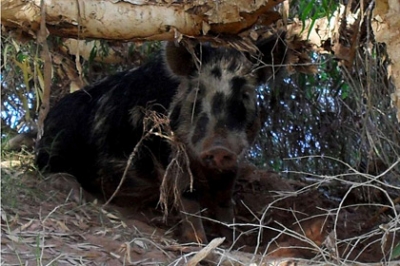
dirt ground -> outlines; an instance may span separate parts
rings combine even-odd
[[[234,195],[236,218],[234,228],[224,241],[220,237],[216,221],[204,220],[209,240],[214,239],[207,248],[196,243],[179,243],[179,220],[173,212],[164,222],[162,212],[156,209],[149,208],[138,211],[128,207],[123,208],[112,205],[104,206],[101,201],[83,191],[73,177],[63,174],[43,177],[32,166],[32,157],[2,160],[1,175],[2,188],[1,221],[1,265],[286,265],[296,260],[297,264],[326,265],[400,265],[400,261],[396,261],[396,251],[399,247],[399,205],[400,187],[361,186],[336,180],[316,179],[311,182],[306,179],[286,181],[276,173],[257,169],[250,165],[243,167]],[[336,189],[330,189],[334,183]]]

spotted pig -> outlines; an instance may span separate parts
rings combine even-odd
[[[260,125],[256,93],[257,86],[266,82],[283,61],[286,49],[282,36],[274,36],[257,44],[260,53],[252,55],[232,49],[197,43],[189,48],[171,42],[166,44],[162,52],[141,67],[113,75],[64,97],[49,113],[44,124],[44,134],[38,145],[36,163],[44,172],[66,172],[75,176],[84,189],[102,196],[108,199],[118,187],[114,202],[122,201],[131,205],[156,204],[160,199],[160,194],[169,198],[172,194],[182,218],[182,236],[185,240],[206,243],[207,239],[201,218],[203,209],[210,217],[230,224],[233,219],[232,193],[240,162],[258,134]],[[155,127],[156,121],[148,118],[150,114],[167,122],[159,127]]]

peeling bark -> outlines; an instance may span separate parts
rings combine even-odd
[[[400,50],[400,2],[397,0],[377,0],[375,4],[374,15],[374,19],[372,22],[375,37],[378,42],[386,43],[387,47],[387,51],[390,57],[391,63],[391,71],[389,71],[389,75],[393,80],[396,88],[395,92],[391,94],[392,105],[397,108],[397,118],[400,123]]]
[[[181,35],[192,36],[206,35],[209,31],[216,34],[223,33],[236,34],[250,27],[257,22],[259,18],[266,14],[268,18],[263,18],[263,23],[271,23],[280,18],[278,14],[269,10],[284,0],[244,0],[232,2],[228,1],[177,1],[170,1],[162,4],[157,1],[118,1],[106,0],[102,1],[94,0],[65,0],[61,1],[53,0],[45,0],[46,12],[45,20],[47,28],[52,35],[82,39],[92,38],[97,39],[128,40],[162,40],[173,39]],[[40,0],[25,1],[21,0],[2,0],[2,24],[9,28],[21,28],[23,31],[33,33],[38,30],[40,23]]]
[[[38,43],[42,44],[43,49],[41,53],[41,57],[43,58],[44,64],[44,84],[39,113],[38,122],[37,121],[38,132],[37,136],[38,140],[42,137],[43,133],[44,120],[46,117],[50,109],[50,96],[52,72],[52,63],[51,54],[48,45],[47,41],[48,33],[45,25],[45,21],[43,16],[41,16],[40,27],[37,37]],[[43,15],[46,11],[43,0],[41,0],[41,14]]]
[[[235,35],[255,40],[260,36],[253,25],[270,25],[275,23],[277,30],[287,30],[289,40],[307,40],[315,46],[320,52],[333,51],[338,59],[342,60],[345,66],[351,66],[358,40],[357,30],[361,27],[363,12],[352,13],[343,6],[330,18],[321,18],[312,23],[311,19],[305,22],[305,26],[297,20],[280,22],[280,14],[271,9],[284,0],[249,0],[227,1],[201,0],[188,1],[174,0],[84,0],[44,0],[46,11],[45,20],[47,29],[52,35],[80,40],[97,39],[124,41],[151,40],[180,40],[183,36],[209,39],[226,34]],[[386,43],[388,53],[392,61],[391,76],[397,89],[391,96],[393,105],[399,110],[397,116],[400,122],[400,52],[400,36],[400,2],[396,0],[376,0],[371,23],[377,41]],[[16,29],[29,34],[35,38],[41,22],[40,5],[40,0],[1,0],[2,8],[2,27],[9,30]],[[339,41],[341,34],[339,26],[344,20],[348,28],[354,32],[351,46],[344,46]],[[93,44],[87,44],[82,45],[81,41],[70,41],[66,46],[72,54],[77,50],[78,56],[81,49],[90,48]],[[122,59],[112,53],[109,58],[102,59],[113,61]],[[87,57],[87,53],[82,52],[82,56]]]

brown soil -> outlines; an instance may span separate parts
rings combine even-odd
[[[138,211],[131,208],[122,208],[111,205],[104,207],[100,201],[82,190],[73,177],[64,174],[60,174],[44,177],[30,167],[15,165],[10,161],[2,161],[2,191],[1,222],[2,264],[8,265],[194,265],[203,259],[195,257],[203,247],[199,245],[179,243],[179,219],[172,213],[165,222],[162,213],[158,210],[148,208]],[[393,234],[400,224],[399,217],[394,215],[394,211],[398,205],[395,198],[391,203],[395,206],[383,211],[382,205],[349,203],[339,200],[335,201],[326,197],[320,187],[321,183],[308,184],[297,181],[286,181],[276,173],[256,169],[251,165],[244,167],[237,184],[234,197],[236,205],[236,225],[233,233],[235,241],[226,240],[203,260],[202,265],[249,265],[251,261],[262,264],[268,261],[289,257],[306,259],[314,264],[321,263],[345,264],[356,262],[387,262],[393,249],[399,242],[398,237]],[[209,240],[220,236],[214,221],[204,221]],[[399,193],[400,188],[393,193]]]

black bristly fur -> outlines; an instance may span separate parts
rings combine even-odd
[[[62,99],[49,113],[44,124],[44,134],[38,145],[36,162],[40,169],[49,172],[66,172],[75,176],[84,189],[104,196],[108,199],[118,186],[130,155],[138,143],[141,143],[130,167],[125,181],[115,200],[127,204],[152,202],[156,204],[159,199],[160,188],[163,178],[170,180],[167,184],[178,184],[177,188],[169,189],[181,192],[178,209],[182,212],[199,215],[200,209],[207,208],[214,217],[228,223],[233,220],[232,193],[240,162],[249,146],[254,142],[260,128],[256,98],[256,87],[266,80],[272,72],[270,67],[254,70],[254,60],[249,56],[236,50],[224,48],[214,48],[209,45],[197,45],[195,53],[202,60],[201,64],[195,64],[191,54],[184,48],[169,42],[165,48],[165,52],[154,57],[150,62],[138,68],[113,75],[69,95]],[[149,132],[143,132],[144,110],[150,110],[169,117],[171,127],[173,134],[172,139],[183,147],[189,161],[190,172],[182,165],[176,173],[166,172],[176,150],[165,138],[153,135],[139,142]],[[183,223],[183,235],[186,240],[207,242],[200,217],[182,215]],[[276,37],[262,43],[259,47],[267,64],[274,62],[282,62],[286,50],[282,39],[276,43]],[[272,47],[279,47],[276,58],[271,56]],[[193,191],[191,187],[193,175]]]

